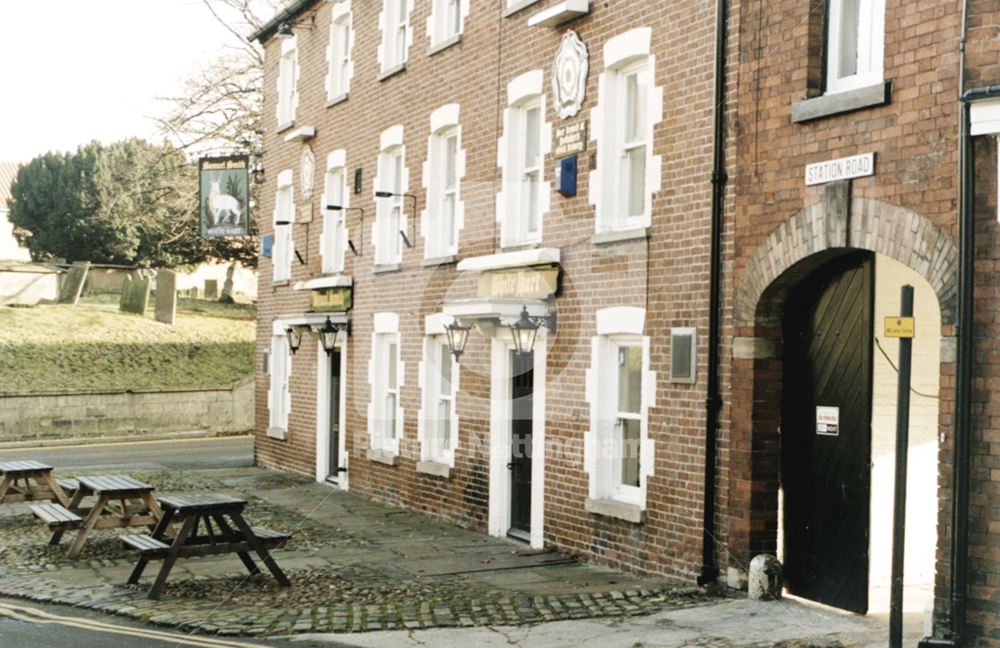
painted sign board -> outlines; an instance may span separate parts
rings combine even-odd
[[[858,155],[831,160],[808,165],[805,168],[805,182],[807,186],[817,185],[842,180],[875,175],[875,152]]]
[[[912,317],[903,317],[889,316],[884,319],[885,330],[884,337],[895,338],[911,338],[915,337],[915,319]]]
[[[586,151],[587,147],[587,122],[583,121],[578,122],[556,127],[554,131],[554,138],[553,155],[557,158],[561,158]]]
[[[828,436],[839,436],[839,407],[823,406],[817,406],[816,411],[816,431],[817,435]]]
[[[199,207],[201,235],[205,237],[219,237],[248,236],[250,231],[250,223],[249,159],[245,156],[230,156],[226,157],[204,158],[199,159]]]
[[[483,273],[479,278],[478,293],[479,298],[492,298],[545,299],[555,294],[558,288],[559,272],[559,266],[541,266],[533,267],[501,270]]]
[[[352,307],[352,287],[330,287],[328,288],[315,289],[310,291],[310,304],[312,312],[344,312],[348,310]]]
[[[309,224],[313,222],[314,216],[313,202],[306,202],[304,203],[299,203],[296,209],[296,223],[303,224]]]

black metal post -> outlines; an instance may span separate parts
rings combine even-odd
[[[911,374],[912,338],[900,337],[899,344],[895,468],[892,562],[890,617],[890,648],[902,648],[903,600],[906,506],[909,421]],[[901,317],[913,317],[914,287],[906,284],[901,290]]]

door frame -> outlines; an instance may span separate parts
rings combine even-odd
[[[330,390],[330,377],[332,370],[332,356],[326,353],[321,342],[316,341],[317,364],[316,435],[316,481],[322,483],[332,483],[326,480],[331,473],[329,455],[329,442],[331,407]],[[346,448],[346,402],[347,336],[339,335],[336,349],[341,353],[340,372],[340,389],[339,399],[340,403],[339,422],[339,459],[341,468],[348,468],[348,456]],[[337,473],[336,487],[348,491],[348,471]]]
[[[491,341],[491,404],[488,525],[489,534],[496,537],[506,537],[510,524],[511,479],[507,464],[510,460],[512,427],[511,396],[512,364],[509,357],[514,348],[512,340],[494,336]],[[547,343],[545,330],[539,330],[534,349],[532,427],[532,466],[530,547],[537,549],[544,548],[545,435]]]

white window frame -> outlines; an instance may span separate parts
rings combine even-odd
[[[403,243],[400,232],[407,232],[406,199],[401,195],[388,198],[375,198],[376,217],[373,223],[372,239],[375,247],[374,261],[376,265],[389,265],[402,263]],[[378,173],[374,185],[377,191],[386,191],[398,194],[406,194],[409,190],[409,177],[406,165],[405,147],[403,143],[403,126],[397,125],[383,132],[380,141],[380,152],[378,160]]]
[[[350,202],[350,193],[348,189],[346,161],[346,153],[342,148],[328,153],[326,169],[324,176],[324,191],[322,196],[323,230],[320,252],[322,259],[322,274],[340,273],[344,271],[344,262],[347,245],[346,219]],[[330,204],[342,206],[342,211],[327,209]]]
[[[593,500],[609,500],[645,509],[648,479],[653,474],[655,445],[649,437],[649,409],[655,405],[656,373],[650,370],[650,338],[643,332],[645,313],[643,309],[628,307],[600,309],[597,314],[597,335],[592,340],[592,363],[587,373],[586,388],[587,398],[591,406],[591,423],[585,439],[585,464],[589,477],[589,497]],[[619,420],[622,416],[618,401],[618,353],[623,346],[638,346],[642,348],[641,397],[638,419],[640,423],[639,452],[639,487],[621,484],[622,447]]]
[[[293,175],[292,170],[284,170],[278,176],[274,215],[274,239],[272,249],[273,283],[290,281],[292,272],[292,258],[294,254],[293,226],[295,221],[295,213]],[[289,225],[277,225],[278,221],[288,221]]]
[[[289,127],[294,124],[299,97],[297,88],[299,73],[298,61],[297,38],[293,37],[281,40],[281,50],[277,83],[277,127],[279,131]]]
[[[544,218],[550,209],[551,183],[547,181],[545,169],[547,156],[551,151],[551,126],[546,117],[546,96],[542,89],[542,70],[535,70],[515,78],[508,86],[508,105],[503,115],[504,130],[498,146],[498,162],[502,170],[501,190],[497,197],[497,219],[501,226],[501,246],[507,248],[540,243],[543,239]],[[532,109],[538,109],[539,121],[537,134],[538,142],[538,152],[533,165],[526,165],[527,116]],[[532,219],[528,211],[531,184],[525,179],[531,174],[537,174],[537,203],[534,228],[530,227]]]
[[[419,420],[420,427],[421,455],[423,461],[437,463],[451,467],[455,466],[455,453],[459,440],[457,406],[457,399],[459,379],[459,365],[451,354],[445,334],[433,332],[437,330],[443,330],[443,325],[436,327],[429,323],[433,319],[436,323],[441,319],[429,315],[426,336],[424,342],[424,355],[420,368],[422,400],[422,407]],[[442,354],[448,354],[451,370],[449,390],[442,390],[442,373],[441,368]],[[448,403],[447,434],[444,433],[445,421],[439,414],[442,401]]]
[[[352,53],[355,39],[352,23],[351,0],[342,0],[334,5],[331,13],[330,36],[326,54],[328,65],[328,72],[326,82],[326,94],[328,103],[332,103],[348,97],[353,70]]]
[[[371,386],[371,400],[368,407],[368,421],[371,449],[394,456],[399,454],[399,449],[404,427],[404,413],[401,403],[402,388],[404,384],[405,364],[401,359],[401,338],[399,330],[399,316],[395,313],[376,313],[374,317],[374,326],[372,336],[372,348],[368,366],[369,382]],[[389,412],[386,408],[390,395],[395,396],[395,411]],[[395,386],[389,383],[390,368],[395,365]],[[395,344],[395,353],[391,354],[391,348]]]
[[[431,12],[428,17],[427,26],[427,34],[430,40],[431,48],[453,41],[457,41],[464,31],[464,22],[469,13],[470,0],[432,0]]]
[[[421,214],[421,234],[425,241],[424,252],[425,260],[458,255],[459,233],[464,225],[464,203],[461,192],[461,183],[465,173],[465,152],[462,147],[458,104],[448,104],[436,110],[431,116],[431,134],[428,140],[428,157],[423,166],[423,187],[426,191],[427,203]],[[454,185],[449,187],[447,181],[447,158],[449,138],[454,138]],[[453,211],[450,217],[446,214],[449,202]]]
[[[883,81],[885,26],[884,28],[885,9],[884,0],[828,0],[827,52],[826,69],[826,92],[830,94],[849,91],[873,85]],[[856,1],[859,13],[857,25],[856,71],[852,73],[842,74],[840,68],[844,45],[843,40],[845,25],[843,18],[845,8]]]
[[[286,438],[291,404],[290,381],[292,358],[285,335],[274,332],[271,339],[271,347],[269,363],[269,369],[270,381],[268,395],[269,421],[268,436],[282,439]]]
[[[383,7],[379,20],[379,24],[382,36],[379,52],[380,73],[386,73],[406,65],[409,47],[412,39],[410,32],[409,17],[413,7],[413,0],[383,0]],[[402,10],[405,15],[399,15]]]
[[[656,85],[656,57],[650,53],[651,28],[641,27],[619,34],[607,42],[604,49],[604,71],[598,78],[598,104],[591,112],[590,138],[596,142],[597,166],[590,174],[590,201],[596,210],[595,229],[596,233],[625,231],[650,227],[653,197],[660,191],[662,182],[662,157],[654,154],[655,128],[663,119],[663,88]],[[635,74],[645,77],[645,96],[640,108],[644,114],[644,121],[637,130],[637,136],[630,140],[627,136],[628,121],[624,118],[628,96],[628,78]],[[629,161],[626,152],[645,145],[643,192],[643,208],[641,213],[630,214]]]

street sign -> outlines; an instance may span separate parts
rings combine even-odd
[[[890,316],[885,318],[884,322],[885,326],[885,337],[892,338],[911,338],[915,337],[915,319],[912,317]]]

